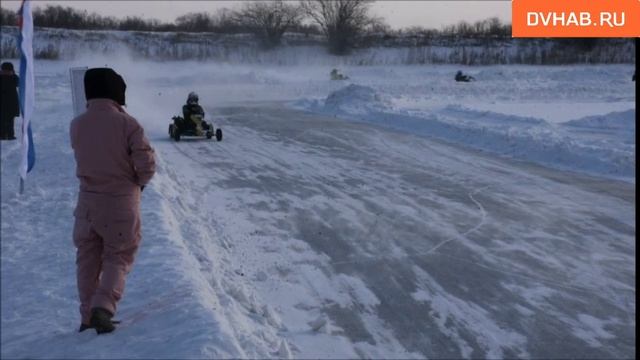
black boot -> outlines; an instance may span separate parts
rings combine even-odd
[[[90,325],[95,328],[97,333],[100,334],[105,333],[109,333],[115,330],[115,327],[110,319],[113,317],[113,314],[107,310],[102,308],[92,308],[92,315],[90,321]]]
[[[81,323],[80,327],[79,328],[78,332],[82,332],[88,329],[94,328],[92,327],[94,326],[87,324]]]

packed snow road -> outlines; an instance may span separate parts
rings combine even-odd
[[[635,177],[622,176],[623,182],[549,169],[431,140],[428,125],[445,135],[472,128],[462,135],[481,136],[470,144],[455,137],[442,138],[524,159],[555,149],[581,155],[575,159],[603,159],[622,169],[635,169],[633,107],[632,66],[473,67],[476,85],[459,87],[450,80],[457,66],[353,67],[346,69],[354,82],[371,87],[373,99],[346,98],[340,109],[327,106],[325,99],[348,85],[327,79],[331,67],[234,66],[221,64],[127,62],[111,64],[127,78],[127,111],[140,121],[157,152],[159,170],[142,196],[143,241],[116,316],[122,322],[113,334],[76,333],[79,322],[72,225],[78,185],[68,131],[73,115],[68,70],[72,66],[104,66],[103,57],[75,62],[40,61],[36,78],[37,115],[34,126],[37,160],[23,195],[18,195],[19,142],[0,142],[1,263],[1,358],[324,358],[525,357],[628,358],[635,355]],[[170,141],[167,124],[180,110],[187,93],[197,90],[208,117],[224,128],[224,141],[194,140]],[[570,127],[588,138],[566,136],[567,125],[529,127],[524,115],[582,124]],[[294,104],[302,100],[321,105],[320,110],[336,110],[338,117],[288,110],[276,100]],[[484,126],[498,131],[498,143],[473,129]],[[351,120],[369,121],[426,137],[387,130]],[[598,170],[587,162],[576,164],[577,170]],[[381,100],[390,95],[392,107]],[[622,175],[596,171],[606,177]]]
[[[247,313],[268,319],[260,324],[274,337],[286,339],[277,356],[316,357],[417,357],[440,358],[479,357],[628,358],[635,354],[635,184],[597,179],[470,151],[425,138],[289,109],[273,102],[209,110],[226,134],[222,142],[184,139],[177,144],[166,137],[151,138],[163,163],[153,186],[171,206],[171,218],[206,277],[219,278],[210,286],[223,288]],[[233,272],[233,279],[215,272]]]

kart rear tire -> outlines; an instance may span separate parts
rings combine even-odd
[[[209,131],[206,132],[206,137],[207,139],[211,139],[213,136],[213,132],[209,130]]]
[[[222,131],[221,129],[217,129],[215,133],[216,139],[218,142],[221,141],[223,136]]]

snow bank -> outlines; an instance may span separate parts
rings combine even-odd
[[[458,104],[433,106],[427,110],[407,110],[384,101],[385,96],[371,87],[352,84],[329,94],[324,101],[298,101],[295,106],[309,110],[344,117],[351,120],[370,123],[423,136],[431,137],[469,147],[557,168],[583,172],[601,176],[633,180],[635,175],[635,111],[615,112],[604,115],[586,117],[561,124],[551,124],[543,119],[476,110]],[[593,131],[585,133],[584,128],[603,130],[594,136]],[[616,132],[603,132],[610,129],[623,130]]]
[[[377,110],[383,111],[386,107],[386,101],[373,89],[369,87],[353,84],[347,86],[330,94],[327,98],[324,105],[326,110],[333,112],[363,113],[368,111]]]
[[[604,115],[590,116],[579,119],[569,121],[564,124],[567,126],[578,128],[584,128],[606,130],[612,130],[627,131],[635,134],[635,110],[626,110],[628,111],[614,112]]]

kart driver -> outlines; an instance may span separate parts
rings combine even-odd
[[[194,115],[201,115],[204,119],[204,111],[202,107],[198,103],[199,99],[198,95],[194,92],[190,92],[187,99],[187,103],[183,107],[183,114],[186,124],[195,125],[195,123],[190,116]]]

